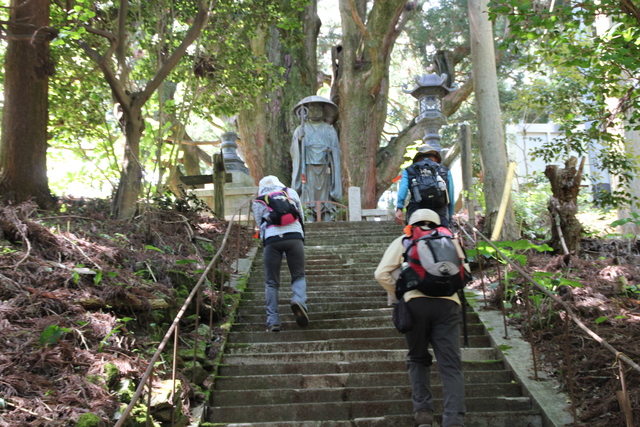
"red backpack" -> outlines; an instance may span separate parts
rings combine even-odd
[[[291,224],[299,220],[300,215],[293,200],[289,197],[288,190],[285,186],[282,190],[272,192],[256,198],[255,201],[262,203],[267,207],[269,213],[269,217],[266,221],[269,226],[283,226]]]
[[[457,238],[447,227],[439,226],[435,228],[424,230],[420,227],[412,227],[412,235],[403,239],[403,244],[405,248],[402,271],[396,284],[396,296],[399,300],[405,292],[416,289],[428,296],[440,297],[445,296],[451,296],[462,289],[472,278],[465,268],[465,255],[461,246],[456,242]]]

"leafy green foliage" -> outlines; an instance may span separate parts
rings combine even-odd
[[[121,324],[111,329],[112,330],[108,333],[106,335],[101,341],[99,345],[98,350],[100,352],[102,352],[103,347],[108,344],[108,339],[113,335],[117,333],[124,327],[126,323],[136,319],[128,317],[127,317],[125,317],[121,319],[117,319],[117,322]]]
[[[545,240],[551,238],[549,215],[547,205],[548,200],[551,195],[550,185],[543,175],[534,176],[525,183],[518,191],[512,193],[515,215],[522,236],[531,239]]]
[[[512,308],[514,304],[524,304],[524,298],[528,298],[534,309],[533,328],[539,328],[547,327],[557,313],[553,308],[553,300],[546,294],[531,286],[528,295],[523,295],[524,286],[515,281],[521,276],[516,270],[504,273],[502,283],[493,283],[490,287],[494,289],[503,284],[503,306],[508,309]],[[482,256],[496,259],[506,265],[506,257],[518,262],[522,265],[526,265],[526,251],[531,250],[542,252],[553,251],[547,244],[538,245],[525,240],[517,240],[519,241],[495,242],[498,250],[485,243],[479,242],[477,250],[467,250],[468,256]],[[574,278],[567,277],[570,271],[549,272],[537,271],[532,274],[536,282],[552,293],[557,293],[562,286],[573,287],[582,287],[581,283]],[[526,277],[521,280],[528,280]]]
[[[561,124],[563,137],[544,146],[535,154],[548,162],[565,159],[570,151],[583,155],[590,150],[597,153],[600,168],[607,169],[620,180],[621,188],[611,193],[603,194],[598,201],[604,206],[627,205],[632,200],[628,187],[638,165],[637,157],[625,149],[624,133],[614,129],[624,127],[628,130],[640,129],[639,96],[638,87],[628,80],[640,69],[640,25],[633,15],[624,9],[624,2],[605,0],[598,2],[580,2],[574,1],[552,2],[556,9],[550,10],[547,2],[523,2],[508,0],[490,0],[490,20],[509,19],[511,34],[501,48],[519,51],[522,56],[521,63],[538,81],[523,98],[523,104],[527,103],[539,115],[546,111],[554,115],[553,119]],[[616,98],[618,102],[613,111],[608,102]],[[601,30],[606,25],[609,29]]]
[[[477,249],[467,249],[467,255],[471,258],[482,256],[491,258],[495,258],[498,262],[506,263],[504,256],[518,262],[524,266],[527,259],[525,253],[528,250],[535,250],[539,252],[552,251],[553,249],[546,244],[539,245],[526,240],[522,239],[517,241],[508,241],[496,242],[492,243],[499,249],[497,250],[487,243],[485,242],[478,242]]]
[[[632,223],[637,226],[640,225],[640,215],[635,212],[630,212],[631,217],[630,217],[619,219],[611,223],[611,227],[616,227],[624,225],[630,223]]]
[[[279,85],[284,71],[272,65],[266,56],[253,54],[249,40],[258,32],[262,33],[269,25],[278,24],[290,40],[300,40],[301,29],[297,15],[307,4],[307,0],[225,0],[215,3],[208,24],[197,41],[154,96],[147,102],[143,111],[145,127],[140,147],[140,162],[152,194],[162,192],[151,179],[163,180],[170,174],[164,172],[174,167],[180,154],[177,145],[163,143],[168,139],[182,139],[185,127],[194,122],[212,122],[212,116],[231,116],[246,105],[252,94],[261,92],[269,85]],[[119,3],[101,1],[73,0],[69,2],[52,4],[51,25],[60,30],[60,35],[52,45],[52,54],[57,64],[57,73],[51,80],[51,105],[49,162],[51,187],[55,193],[64,194],[74,190],[74,184],[92,187],[102,196],[109,196],[118,185],[123,141],[119,112],[114,108],[111,90],[99,68],[77,45],[81,40],[100,54],[109,51],[109,39],[103,35],[116,36]],[[114,65],[114,70],[119,70],[118,78],[129,93],[140,92],[186,35],[196,11],[197,1],[163,0],[151,2],[128,1],[126,37],[119,42],[125,44],[126,63]],[[214,140],[220,136],[212,135],[206,138]]]
[[[54,344],[60,340],[64,334],[73,331],[69,328],[62,328],[58,325],[51,325],[45,329],[40,335],[39,341],[41,345]]]

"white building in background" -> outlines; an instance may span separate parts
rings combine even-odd
[[[562,135],[558,125],[551,123],[546,124],[522,124],[506,126],[506,137],[509,161],[516,161],[515,175],[512,186],[516,191],[530,180],[534,173],[543,176],[547,163],[541,158],[533,158],[531,151],[540,147],[547,142],[557,139]],[[582,186],[591,190],[592,197],[601,189],[611,191],[611,179],[608,171],[598,168],[596,160],[597,153],[590,151],[585,161]],[[449,166],[453,178],[455,191],[454,200],[459,201],[461,192],[463,188],[460,156],[456,156]],[[378,203],[379,209],[394,209],[397,195],[397,185],[393,185],[381,197]],[[556,163],[559,167],[564,168],[564,161]],[[575,152],[571,154],[581,159]]]
[[[561,133],[557,124],[549,123],[545,124],[528,124],[506,125],[506,136],[509,159],[516,162],[514,185],[516,188],[526,183],[533,173],[544,174],[546,163],[542,158],[533,159],[531,151],[540,147],[544,144],[559,138]],[[590,150],[587,155],[583,172],[583,179],[582,186],[592,189],[592,195],[599,189],[611,190],[611,179],[608,171],[598,168],[596,160],[596,153]],[[564,167],[564,163],[557,163],[559,167]],[[571,153],[576,157],[580,158],[577,153]]]

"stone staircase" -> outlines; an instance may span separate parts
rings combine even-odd
[[[409,381],[405,366],[406,351],[403,337],[393,327],[385,293],[373,278],[375,268],[388,244],[401,233],[401,227],[391,222],[346,222],[306,224],[307,287],[310,324],[306,329],[297,328],[289,306],[290,282],[285,262],[280,293],[282,332],[265,333],[264,289],[261,250],[255,257],[246,291],[239,306],[236,321],[230,332],[214,387],[208,421],[217,426],[297,427],[336,426],[380,427],[413,426]],[[541,427],[542,418],[498,355],[477,315],[469,308],[468,315],[469,348],[463,348],[467,411],[465,422],[466,427]],[[441,383],[434,364],[431,382],[435,398],[436,426],[440,426],[442,403]]]

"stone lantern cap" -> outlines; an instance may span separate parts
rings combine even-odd
[[[297,117],[300,109],[304,106],[307,106],[311,104],[316,103],[323,104],[323,117],[329,121],[333,121],[338,114],[338,106],[330,100],[320,96],[315,95],[307,97],[303,99],[294,107],[293,112]]]
[[[445,85],[448,77],[447,74],[443,74],[439,75],[435,74],[426,74],[421,76],[413,76],[416,83],[415,87],[409,91],[406,90],[403,92],[408,93],[417,99],[421,98],[425,95],[435,95],[442,99],[453,90]]]

